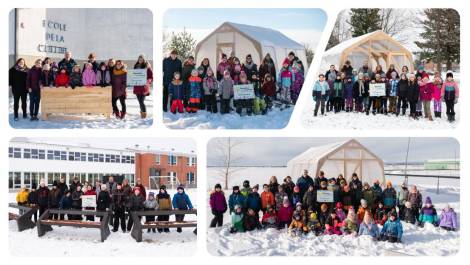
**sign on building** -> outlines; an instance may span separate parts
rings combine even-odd
[[[241,85],[234,85],[234,98],[235,100],[244,99],[251,99],[255,98],[254,89],[253,84],[243,84]]]
[[[147,81],[147,69],[131,69],[127,71],[127,86],[142,86],[146,85]]]

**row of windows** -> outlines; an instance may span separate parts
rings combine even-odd
[[[24,148],[23,150],[20,148],[9,147],[9,157],[12,158],[37,159],[44,160],[61,160],[63,161],[70,160],[68,161],[97,162],[118,163],[135,164],[135,157],[130,155],[101,154],[97,153],[73,152],[62,151],[56,150],[50,150],[38,149],[34,149]]]
[[[168,158],[168,162],[167,160],[168,165],[177,165],[178,160],[178,156],[174,155],[169,155]],[[196,166],[197,161],[196,157],[186,157],[187,159],[186,165],[189,166]],[[156,161],[155,161],[157,165],[160,165],[161,161],[161,156],[159,155],[156,156]]]
[[[27,188],[31,188],[33,183],[39,186],[40,180],[44,179],[50,188],[55,181],[59,182],[61,177],[63,177],[66,179],[66,183],[71,184],[74,177],[77,177],[80,183],[88,182],[92,185],[94,185],[96,181],[102,181],[103,176],[113,175],[112,174],[102,173],[77,173],[51,172],[46,173],[44,172],[9,172],[9,189],[20,189],[23,185]],[[129,180],[130,185],[135,185],[135,179],[134,174],[126,174],[125,178]]]

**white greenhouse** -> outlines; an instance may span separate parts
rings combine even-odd
[[[374,70],[377,65],[381,65],[385,72],[391,64],[394,64],[396,69],[400,69],[406,65],[410,71],[414,71],[413,66],[414,64],[412,52],[393,38],[381,30],[379,30],[347,40],[331,48],[324,53],[321,65],[321,70],[328,70],[330,65],[335,65],[339,70],[348,59],[355,70],[360,68],[365,60],[369,60],[369,66]]]
[[[265,55],[269,53],[274,61],[277,70],[281,68],[283,60],[288,56],[289,52],[293,51],[296,55],[304,64],[305,69],[307,69],[307,61],[304,46],[289,38],[282,33],[276,30],[255,26],[229,22],[225,22],[217,28],[197,44],[195,51],[195,58],[198,65],[205,57],[209,59],[212,65],[218,65],[222,53],[227,54],[227,56],[234,55],[243,62],[246,55],[251,54],[253,61],[259,66]]]
[[[336,177],[341,173],[349,181],[353,173],[356,173],[362,181],[372,183],[374,179],[379,179],[383,184],[384,180],[384,164],[383,160],[374,154],[356,140],[352,139],[351,140],[325,145],[312,147],[287,162],[288,172],[293,176],[300,176],[306,168],[312,176],[318,176],[320,171],[324,171],[327,178]]]

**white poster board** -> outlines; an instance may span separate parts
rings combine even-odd
[[[84,208],[88,207],[92,208],[96,208],[96,196],[94,195],[83,195],[81,196],[82,202],[82,207]]]
[[[325,190],[317,190],[317,202],[323,202],[327,203],[335,201],[334,200],[333,191]]]
[[[372,97],[378,97],[385,96],[386,94],[386,84],[384,83],[378,83],[372,84],[374,83],[369,83],[369,96]]]
[[[234,85],[234,100],[245,99],[254,99],[255,97],[253,84],[242,84],[240,85]]]
[[[147,69],[131,69],[127,71],[127,86],[142,86],[146,85],[147,81]]]

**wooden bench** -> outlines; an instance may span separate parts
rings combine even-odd
[[[38,236],[41,237],[48,232],[53,230],[51,226],[66,226],[84,228],[96,228],[100,230],[101,242],[104,242],[110,234],[109,225],[109,212],[101,211],[92,211],[70,210],[48,209],[41,215],[38,221],[37,226]],[[66,215],[83,215],[99,217],[103,217],[102,221],[93,221],[71,220],[57,220],[49,219],[51,214]]]
[[[111,86],[105,87],[94,86],[92,87],[76,87],[75,89],[63,87],[44,87],[41,92],[41,115],[42,119],[47,120],[50,114],[86,114],[105,115],[105,117],[110,118],[112,111],[112,90]]]
[[[142,223],[140,218],[143,216],[152,216],[169,215],[192,214],[197,215],[197,209],[193,209],[191,210],[166,210],[144,211],[136,211],[131,213],[134,223],[131,233],[131,236],[138,242],[142,241],[142,229],[163,228],[176,228],[193,227],[197,227],[197,221],[154,221]]]
[[[15,203],[9,203],[9,207],[11,208],[15,208],[19,210],[19,214],[9,212],[9,220],[16,220],[18,228],[18,231],[21,232],[25,230],[30,229],[35,227],[35,223],[31,220],[32,216],[37,212],[37,207],[28,207],[30,206],[19,205]]]

